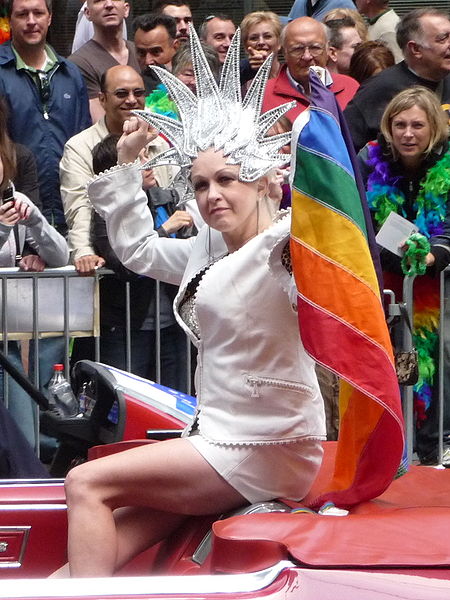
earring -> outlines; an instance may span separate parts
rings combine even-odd
[[[208,261],[208,265],[212,264],[213,260],[212,253],[211,231],[211,229],[209,225],[208,224],[207,235],[207,249]]]
[[[260,234],[259,233],[259,226],[260,206],[261,198],[259,197],[257,202],[256,209],[257,213],[256,226],[256,235]]]

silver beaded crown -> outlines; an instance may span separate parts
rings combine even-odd
[[[242,101],[239,64],[240,30],[236,31],[224,62],[219,85],[215,81],[194,28],[190,28],[190,43],[197,95],[193,94],[189,88],[169,72],[159,67],[152,67],[168,90],[169,94],[176,104],[179,112],[180,120],[147,111],[132,111],[138,116],[159,130],[174,146],[143,165],[143,170],[164,164],[178,165],[185,172],[199,152],[211,147],[227,156],[227,164],[240,164],[239,179],[246,182],[254,181],[274,167],[281,166],[290,161],[290,155],[278,153],[279,149],[290,141],[291,132],[265,137],[268,131],[278,119],[294,106],[294,102],[287,103],[261,114],[261,109],[265,87],[270,73],[272,56],[268,57],[257,73],[244,99]]]

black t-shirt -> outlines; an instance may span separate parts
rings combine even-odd
[[[363,83],[344,111],[344,115],[347,121],[356,151],[360,150],[366,143],[377,138],[382,115],[389,101],[398,93],[407,88],[419,85],[424,86],[437,93],[443,105],[450,103],[450,74],[439,83],[423,79],[408,69],[407,64],[403,61],[370,78]]]

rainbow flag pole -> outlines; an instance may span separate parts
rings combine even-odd
[[[329,486],[312,504],[316,508],[328,500],[343,508],[380,495],[392,481],[401,463],[404,443],[400,394],[394,366],[393,354],[381,299],[373,232],[365,200],[354,164],[354,154],[345,124],[333,95],[311,74],[311,107],[296,119],[293,130],[291,255],[297,291],[299,326],[305,349],[315,360],[338,375],[340,379],[340,429],[334,474]]]

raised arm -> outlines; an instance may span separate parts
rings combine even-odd
[[[142,180],[139,165],[135,160],[141,148],[146,144],[148,126],[142,121],[138,124],[138,120],[134,118],[124,124],[124,134],[118,144],[118,163],[126,163],[102,174],[93,180],[88,187],[88,192],[92,205],[106,222],[108,237],[112,247],[122,264],[134,272],[170,283],[180,284],[195,238],[186,239],[160,238],[154,228],[152,215],[148,207],[146,194],[142,189]]]

